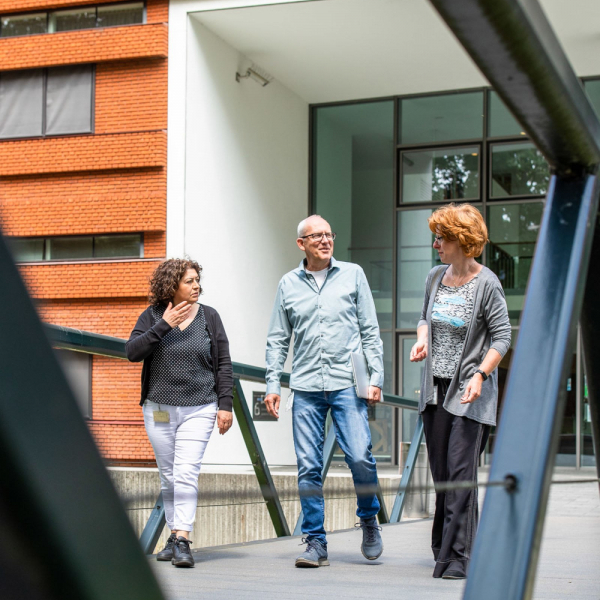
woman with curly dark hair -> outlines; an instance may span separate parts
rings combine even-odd
[[[157,561],[171,561],[176,567],[190,567],[194,565],[189,536],[195,519],[198,491],[198,478],[204,453],[216,421],[220,434],[225,434],[232,424],[233,375],[228,340],[219,315],[213,308],[199,304],[201,267],[196,261],[183,259],[169,259],[158,266],[150,281],[149,307],[141,314],[126,346],[127,358],[133,362],[143,361],[141,402],[147,434],[154,450],[159,471],[167,524],[172,531],[165,548],[157,554]]]

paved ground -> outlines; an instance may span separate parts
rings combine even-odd
[[[317,569],[294,569],[293,560],[302,550],[299,537],[198,550],[194,553],[197,563],[194,569],[177,569],[168,563],[151,562],[169,600],[222,599],[301,599],[314,595],[333,600],[366,598],[416,600],[459,600],[462,596],[464,582],[432,579],[433,562],[428,545],[431,520],[425,519],[384,526],[383,531],[385,551],[380,560],[372,562],[364,560],[359,549],[361,534],[357,531],[336,532],[328,536],[331,566]],[[597,484],[553,486],[546,524],[534,598],[538,600],[563,600],[567,599],[600,600],[600,500]],[[557,474],[555,478],[583,477],[571,474]],[[583,473],[585,477],[595,476],[592,470]]]

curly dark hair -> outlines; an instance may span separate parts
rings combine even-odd
[[[150,289],[148,298],[149,304],[157,306],[165,306],[172,302],[181,281],[188,269],[194,269],[200,277],[203,269],[197,262],[190,259],[179,259],[175,258],[164,261],[156,268],[150,280]],[[202,294],[202,287],[200,287],[199,294]]]

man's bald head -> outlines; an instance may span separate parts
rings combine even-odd
[[[308,230],[317,231],[331,231],[329,223],[323,219],[320,215],[312,215],[300,222],[297,229],[297,234],[298,238],[300,238],[305,235],[306,235]]]

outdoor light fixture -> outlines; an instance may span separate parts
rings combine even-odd
[[[270,80],[265,77],[252,68],[248,68],[245,74],[243,75],[236,71],[236,81],[239,82],[243,79],[250,78],[257,82],[263,87],[264,87],[270,83]]]

